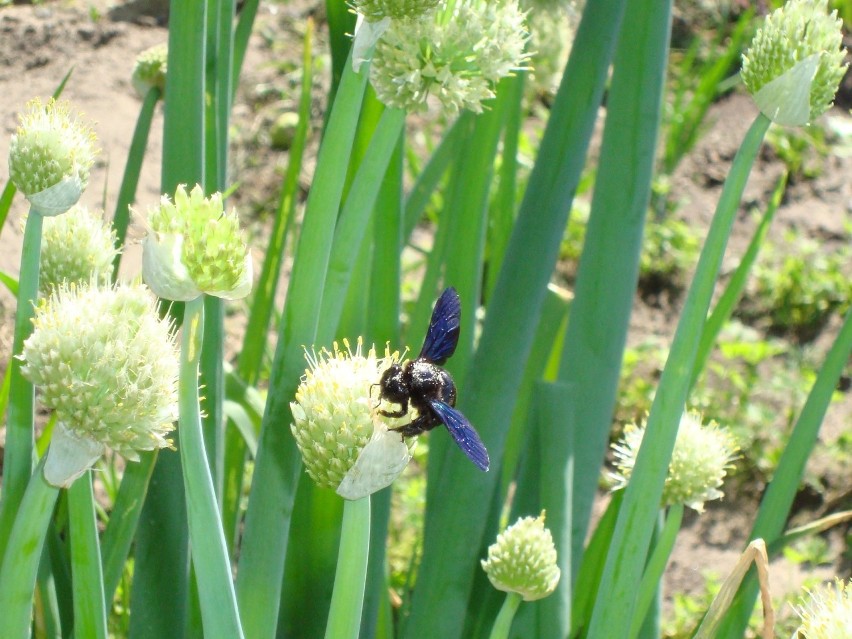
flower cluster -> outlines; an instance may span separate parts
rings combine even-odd
[[[371,82],[380,100],[388,106],[414,111],[426,110],[427,98],[433,96],[450,115],[464,108],[481,113],[483,101],[493,97],[495,85],[499,80],[524,66],[527,55],[524,51],[528,37],[523,14],[515,0],[463,0],[443,5],[437,11],[407,20],[393,20],[377,43],[371,69]]]
[[[130,81],[140,97],[144,97],[150,89],[155,88],[162,92],[165,90],[167,67],[168,48],[166,44],[160,44],[152,47],[140,53],[137,57]]]
[[[400,20],[414,18],[426,14],[437,6],[441,0],[354,0],[352,4],[356,11],[370,21],[377,22],[387,17],[395,20]]]
[[[704,502],[720,498],[724,495],[719,489],[727,472],[736,456],[738,448],[731,434],[714,422],[703,425],[699,414],[690,411],[682,416],[663,491],[662,502],[664,506],[682,503],[699,512],[703,512]],[[635,462],[645,434],[645,426],[626,425],[622,438],[612,446],[614,453],[617,472],[610,475],[616,489],[625,487],[629,482]]]
[[[833,584],[824,584],[807,592],[807,597],[802,598],[796,610],[802,620],[802,624],[798,631],[801,636],[810,639],[848,639],[852,623],[852,580],[843,581],[837,578]]]
[[[499,590],[522,595],[524,601],[533,601],[546,597],[554,591],[560,579],[560,570],[557,564],[557,555],[551,533],[544,525],[545,514],[543,511],[540,516],[519,518],[517,522],[498,535],[496,542],[489,547],[487,560],[481,560],[481,564],[493,586]]]
[[[319,486],[339,491],[343,482],[345,498],[358,498],[388,485],[404,468],[410,458],[409,447],[398,433],[388,432],[388,427],[394,427],[404,422],[381,416],[377,411],[377,400],[371,397],[371,390],[378,382],[383,371],[395,361],[395,356],[387,352],[384,358],[378,359],[373,347],[363,356],[360,339],[353,354],[348,341],[344,341],[342,350],[336,342],[331,352],[324,349],[318,353],[306,352],[309,366],[290,406],[294,420],[291,428],[308,473]]]
[[[143,264],[143,278],[157,295],[170,300],[189,301],[204,293],[227,299],[240,299],[250,292],[252,280],[252,267],[251,256],[240,229],[236,211],[225,213],[221,193],[216,193],[205,199],[202,188],[196,185],[189,194],[181,184],[176,190],[174,202],[164,195],[159,207],[150,211],[147,220],[151,230],[144,241]]]
[[[845,51],[842,47],[842,21],[837,16],[837,12],[827,13],[827,0],[790,0],[787,4],[772,12],[758,31],[743,58],[741,76],[763,114],[778,124],[797,126],[806,124],[829,108],[848,65],[844,64]]]
[[[95,136],[89,126],[72,117],[68,102],[51,100],[45,105],[37,98],[27,104],[26,112],[19,116],[20,124],[15,135],[11,139],[9,158],[10,179],[21,192],[31,201],[37,212],[43,215],[56,215],[64,212],[76,202],[87,185],[89,174],[95,155]],[[47,193],[48,189],[60,191]]]
[[[22,373],[39,389],[41,402],[56,413],[57,425],[48,454],[45,475],[52,484],[67,485],[88,468],[107,446],[129,460],[137,460],[139,451],[151,450],[169,445],[166,435],[170,432],[177,417],[177,391],[178,357],[169,322],[159,318],[155,300],[143,286],[121,285],[111,289],[89,286],[63,285],[38,304],[34,320],[34,331],[24,344]]]
[[[64,215],[46,218],[44,222],[40,263],[39,288],[43,295],[48,296],[64,283],[84,284],[93,281],[100,285],[109,284],[114,258],[118,252],[115,248],[116,235],[113,229],[99,216],[92,213],[85,207],[79,204],[74,206]]]

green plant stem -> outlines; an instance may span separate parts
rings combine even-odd
[[[633,638],[638,636],[642,625],[655,598],[660,585],[662,576],[680,530],[684,512],[684,504],[675,504],[668,509],[662,531],[660,533],[653,551],[644,571],[629,636]]]
[[[507,595],[496,619],[490,635],[490,639],[508,639],[514,617],[522,601],[521,594],[510,592]]]
[[[107,639],[107,621],[104,597],[104,588],[94,498],[92,487],[91,471],[87,471],[84,475],[76,480],[68,490],[68,499],[73,588],[74,624],[75,636],[88,639]]]
[[[646,436],[639,453],[617,522],[599,590],[607,595],[597,599],[589,630],[589,637],[621,639],[627,635],[660,499],[680,420],[687,396],[699,341],[725,249],[748,176],[770,122],[765,116],[759,115],[748,131],[729,172],[681,316],[670,353],[649,415]]]
[[[4,557],[7,543],[25,490],[32,474],[33,456],[34,390],[32,385],[21,373],[22,362],[20,358],[25,340],[32,332],[32,320],[34,313],[34,301],[38,298],[39,270],[43,217],[32,209],[26,221],[22,251],[12,356],[9,365],[11,371],[10,390],[3,469],[2,498],[0,505],[0,558]]]
[[[198,394],[198,371],[204,323],[204,297],[200,296],[194,300],[186,303],[182,339],[179,396],[179,410],[180,450],[186,496],[192,561],[197,579],[205,636],[210,638],[233,639],[243,637],[231,575],[231,569],[202,433]]]
[[[128,154],[127,162],[116,202],[116,207],[113,220],[113,227],[116,233],[115,247],[119,250],[124,246],[130,215],[130,206],[134,201],[149,136],[151,124],[156,105],[162,95],[159,88],[153,87],[146,93],[137,120]],[[118,253],[114,258],[113,267],[113,280],[117,279],[122,253]]]
[[[325,639],[358,639],[360,628],[369,553],[370,527],[370,496],[357,500],[345,500],[337,567],[326,632]]]
[[[0,636],[4,639],[29,639],[31,622],[33,595],[42,548],[56,500],[60,489],[47,483],[43,475],[44,457],[31,478],[19,507],[6,550],[6,554],[0,574]]]

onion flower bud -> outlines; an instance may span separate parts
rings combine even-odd
[[[182,184],[176,190],[174,202],[164,195],[159,207],[148,212],[150,230],[143,243],[143,278],[155,293],[162,298],[179,301],[191,301],[203,293],[226,299],[241,299],[250,293],[252,281],[252,265],[250,252],[245,243],[236,211],[225,213],[221,193],[216,193],[205,199],[201,186],[197,185],[189,194]]]
[[[395,20],[408,19],[417,17],[426,14],[437,6],[441,0],[354,0],[352,4],[356,11],[370,21],[376,22],[388,17]]]
[[[114,257],[119,253],[115,248],[116,237],[113,229],[99,216],[92,213],[84,206],[77,204],[64,215],[46,218],[44,223],[40,259],[39,287],[44,296],[50,296],[62,283],[80,285],[92,282],[98,285],[107,285],[111,278]]]
[[[408,20],[393,20],[376,44],[370,79],[379,99],[388,106],[417,112],[425,110],[430,96],[436,99],[448,114],[455,115],[461,108],[480,113],[483,109],[482,102],[495,96],[494,89],[499,80],[524,67],[527,56],[525,49],[528,35],[524,22],[524,14],[519,8],[516,0],[461,0],[454,3],[442,5],[437,11]]]
[[[170,443],[166,437],[173,429],[177,414],[178,353],[168,321],[160,319],[154,297],[142,286],[121,285],[114,288],[72,285],[61,285],[51,296],[40,301],[34,317],[34,331],[24,344],[22,373],[37,387],[41,402],[55,412],[57,418],[45,466],[45,478],[53,485],[67,487],[86,470],[109,448],[129,460],[138,460],[138,452],[167,447]]]
[[[534,601],[548,596],[555,590],[560,578],[560,570],[557,564],[557,555],[551,532],[544,526],[545,514],[543,510],[540,516],[519,518],[517,522],[498,535],[496,542],[489,547],[487,560],[481,560],[481,564],[493,586],[500,591],[520,594],[525,601]]]
[[[768,16],[743,57],[741,76],[761,112],[772,121],[786,126],[803,126],[826,111],[832,104],[836,92],[848,65],[844,64],[845,51],[842,47],[842,22],[835,11],[828,15],[827,0],[791,0]]]
[[[342,350],[336,342],[332,351],[305,352],[309,365],[290,407],[294,419],[291,430],[300,451],[307,472],[318,486],[334,490],[347,499],[359,499],[389,485],[404,469],[411,457],[411,450],[400,434],[387,430],[405,424],[409,419],[387,418],[378,413],[379,403],[373,392],[383,373],[395,360],[395,356],[386,351],[385,358],[378,359],[373,347],[364,356],[360,339],[354,353],[345,339]]]
[[[137,56],[131,79],[131,83],[139,96],[144,97],[150,89],[155,88],[164,93],[166,80],[168,48],[166,44],[158,44],[142,52]]]
[[[807,590],[807,596],[800,599],[800,605],[795,608],[802,621],[797,636],[801,636],[807,639],[848,639],[852,623],[852,580],[844,582],[836,578],[834,584],[824,584],[812,590]]]
[[[732,435],[713,421],[703,426],[699,413],[694,412],[684,413],[681,419],[662,495],[662,506],[683,503],[701,514],[706,501],[723,498],[723,494],[719,489],[739,449]],[[624,488],[629,482],[645,432],[645,426],[627,425],[621,438],[613,447],[617,472],[610,474],[615,489]]]
[[[9,155],[10,179],[29,201],[34,212],[46,216],[51,216],[63,213],[76,203],[88,183],[89,171],[94,161],[96,137],[90,127],[71,115],[68,102],[51,100],[45,105],[38,98],[29,102],[25,113],[19,116],[20,124],[11,141]]]

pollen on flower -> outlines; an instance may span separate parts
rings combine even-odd
[[[34,331],[24,344],[22,373],[37,387],[41,403],[55,411],[58,422],[72,442],[96,450],[106,446],[130,460],[137,460],[139,452],[169,446],[167,436],[173,429],[177,414],[178,353],[168,321],[159,318],[154,297],[142,286],[128,285],[106,288],[72,285],[62,285],[38,305],[33,322]],[[57,452],[51,444],[47,465],[57,462]]]
[[[489,547],[487,560],[481,560],[481,564],[493,586],[501,591],[521,594],[525,601],[532,601],[546,597],[553,592],[558,584],[561,572],[557,564],[557,555],[551,532],[544,526],[545,514],[543,511],[539,517],[521,517],[514,524],[498,535],[496,542]]]
[[[832,583],[823,584],[816,588],[806,591],[806,595],[801,598],[796,610],[802,621],[799,631],[800,635],[809,639],[847,639],[852,625],[852,580],[843,581],[838,578]]]
[[[724,497],[719,489],[727,472],[736,458],[738,447],[732,435],[713,421],[703,425],[699,413],[689,411],[682,416],[662,495],[662,505],[666,506],[681,503],[703,513],[704,502]],[[625,427],[622,438],[612,446],[617,472],[609,474],[614,490],[625,487],[629,482],[645,432],[645,425],[638,426],[630,424]]]
[[[343,346],[335,342],[331,351],[322,348],[319,352],[306,349],[305,354],[308,365],[290,408],[294,419],[291,428],[308,473],[319,486],[336,490],[345,476],[356,462],[362,450],[374,434],[377,422],[385,421],[392,427],[399,421],[385,418],[377,413],[378,401],[373,396],[372,390],[379,380],[383,371],[395,361],[395,355],[386,350],[385,357],[377,358],[374,346],[363,354],[362,343],[359,338],[354,353],[348,340],[343,340]]]
[[[27,104],[25,113],[19,116],[20,124],[10,143],[9,160],[10,178],[17,188],[27,197],[41,192],[66,180],[73,180],[78,183],[80,192],[87,185],[90,169],[94,161],[95,151],[95,135],[89,126],[81,122],[78,116],[72,117],[68,102],[51,100],[44,104],[38,99],[34,99]],[[76,198],[68,206],[76,203]]]
[[[425,111],[430,96],[436,99],[447,113],[454,114],[464,108],[478,113],[483,110],[482,102],[495,96],[494,90],[500,79],[523,67],[528,56],[524,51],[528,37],[523,14],[515,0],[462,0],[454,3],[442,2],[436,11],[406,20],[393,20],[377,43],[371,69],[371,82],[380,100],[388,106],[414,111]]]

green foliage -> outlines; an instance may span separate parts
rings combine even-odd
[[[789,173],[791,182],[799,181],[803,179],[813,179],[822,174],[824,162],[830,151],[830,147],[826,131],[819,123],[804,128],[778,127],[771,128],[767,135],[767,144],[785,165]]]

